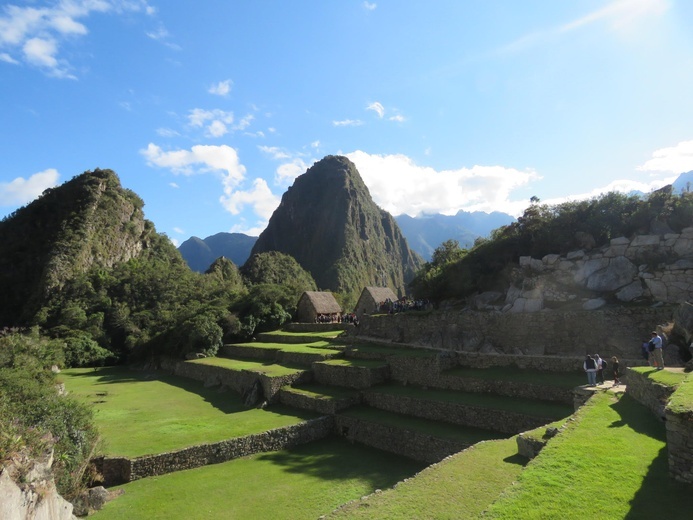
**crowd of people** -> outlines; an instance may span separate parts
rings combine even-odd
[[[393,314],[413,310],[426,310],[430,308],[430,301],[422,299],[412,300],[405,297],[395,301],[388,299],[382,302],[379,302],[376,308],[376,313],[384,313]]]

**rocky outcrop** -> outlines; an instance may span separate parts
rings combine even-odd
[[[53,457],[52,451],[40,460],[27,459],[17,460],[0,469],[0,519],[5,520],[74,520],[72,504],[61,497],[57,491],[51,473]]]
[[[568,306],[575,309],[594,310],[610,303],[626,303],[637,302],[678,304],[693,299],[693,226],[676,233],[638,235],[630,239],[624,237],[614,238],[605,246],[595,249],[586,249],[570,252],[564,256],[553,254],[537,259],[526,256],[519,258],[519,265],[512,274],[514,282],[504,296],[497,293],[485,293],[474,298],[471,303],[478,309],[517,313],[537,312],[549,308],[558,308]]]

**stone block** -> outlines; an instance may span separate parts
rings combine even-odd
[[[580,284],[590,277],[594,273],[608,267],[610,262],[608,258],[601,258],[599,259],[592,259],[585,261],[583,265],[577,271],[574,276],[574,281]]]
[[[531,262],[532,258],[531,256],[520,256],[519,259],[519,263],[520,267],[529,267]]]
[[[587,279],[587,287],[592,290],[599,291],[613,291],[620,288],[632,281],[637,273],[637,267],[625,257],[617,257],[610,260],[607,268],[596,272]]]
[[[617,246],[628,245],[630,244],[630,240],[628,238],[621,236],[623,237],[620,237],[614,238],[610,240],[610,245],[613,246]]]
[[[660,242],[660,235],[636,235],[631,242],[631,247],[654,246],[658,246]]]
[[[600,298],[594,298],[596,299],[591,299],[586,301],[581,307],[585,310],[594,310],[602,307],[606,305],[606,301],[604,299]]]
[[[543,263],[548,266],[552,266],[559,260],[560,256],[561,255],[555,254],[548,254],[543,257],[542,260]]]
[[[566,259],[569,260],[576,260],[581,259],[585,257],[585,251],[583,250],[577,250],[579,251],[574,251],[570,252],[566,255]]]
[[[642,285],[640,281],[635,281],[620,289],[616,294],[616,298],[624,302],[629,302],[635,299],[643,296],[644,291]]]

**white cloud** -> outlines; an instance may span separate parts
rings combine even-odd
[[[110,12],[119,14],[125,12],[151,12],[146,0],[62,0],[53,2],[51,6],[41,7],[6,5],[1,8],[0,21],[0,46],[2,61],[10,63],[24,62],[45,71],[49,76],[65,78],[75,78],[69,73],[70,65],[59,57],[60,47],[64,39],[88,35],[87,25],[77,20],[89,17],[94,12],[105,13]]]
[[[282,164],[277,168],[276,173],[275,182],[278,184],[287,185],[294,181],[295,178],[304,173],[308,169],[308,165],[302,158],[294,158],[289,162]]]
[[[251,123],[255,118],[255,116],[251,114],[247,114],[247,115],[240,119],[238,123],[234,126],[234,129],[241,130],[245,130]]]
[[[229,112],[218,109],[208,110],[196,108],[189,111],[188,120],[190,125],[194,127],[202,127],[206,122],[218,120],[226,124],[230,124],[233,123],[234,117],[232,112]]]
[[[179,234],[184,234],[185,232],[182,228],[176,227],[175,228],[174,226],[173,231]]]
[[[167,237],[173,245],[177,248],[181,245],[180,244],[179,240],[174,238],[168,237]]]
[[[367,1],[364,1],[363,4],[365,9],[369,11],[372,11],[376,9],[377,5],[376,3],[371,3]]]
[[[174,130],[169,128],[161,127],[156,130],[157,134],[163,137],[176,137],[180,135],[177,131]]]
[[[244,179],[246,170],[239,160],[236,150],[226,145],[215,146],[209,145],[197,145],[188,150],[163,151],[158,145],[150,143],[146,149],[140,150],[148,165],[170,169],[174,174],[191,175],[212,172],[217,172],[222,174],[225,185],[235,186]]]
[[[23,205],[33,200],[47,189],[56,186],[59,178],[58,170],[52,169],[48,169],[31,175],[28,179],[18,177],[7,183],[0,183],[0,206],[6,206]]]
[[[333,121],[333,126],[339,127],[344,126],[358,126],[363,125],[363,121],[359,120],[345,119],[347,120]]]
[[[293,157],[287,151],[281,148],[277,147],[273,147],[262,145],[257,148],[264,153],[270,155],[272,159],[279,160],[287,159]]]
[[[214,120],[207,128],[207,135],[211,137],[220,137],[228,133],[228,129],[224,123],[218,120]]]
[[[175,189],[178,189],[180,187],[177,183],[173,182],[171,182],[170,181],[169,186]]]
[[[390,122],[391,121],[399,122],[403,122],[406,120],[404,116],[400,115],[396,115],[389,117]]]
[[[676,146],[659,149],[653,152],[652,157],[654,157],[636,169],[642,171],[671,172],[678,174],[693,170],[693,140],[679,142]]]
[[[230,91],[233,84],[232,80],[228,79],[212,85],[207,91],[212,94],[221,96],[223,97],[228,95]]]
[[[373,102],[366,107],[367,110],[371,110],[377,113],[378,117],[381,118],[384,116],[385,110],[384,106],[379,102]]]
[[[239,214],[245,206],[251,206],[256,214],[267,221],[279,204],[280,198],[272,193],[264,179],[260,178],[256,178],[253,182],[253,187],[249,190],[234,190],[231,185],[225,186],[224,191],[224,195],[219,199],[223,206],[231,213],[235,215]]]
[[[268,224],[268,220],[263,221],[259,221],[255,223],[254,227],[248,227],[248,225],[243,218],[241,220],[242,222],[233,226],[228,232],[235,233],[242,233],[251,236],[258,237],[267,226]]]
[[[510,200],[511,191],[540,178],[538,174],[532,170],[520,170],[499,166],[481,166],[438,171],[432,168],[418,165],[408,157],[403,155],[373,155],[359,150],[347,155],[356,165],[377,204],[394,215],[405,213],[414,216],[423,213],[434,213],[453,214],[462,209],[469,211],[502,211],[513,214],[521,213],[528,202]]]

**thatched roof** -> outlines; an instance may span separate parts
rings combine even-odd
[[[305,297],[309,300],[317,313],[324,314],[341,313],[342,309],[331,292],[307,291],[300,297],[299,304]]]
[[[380,303],[385,301],[389,299],[392,301],[396,301],[399,299],[394,292],[388,287],[365,287],[362,292],[362,297],[366,291],[373,299],[376,303]]]

